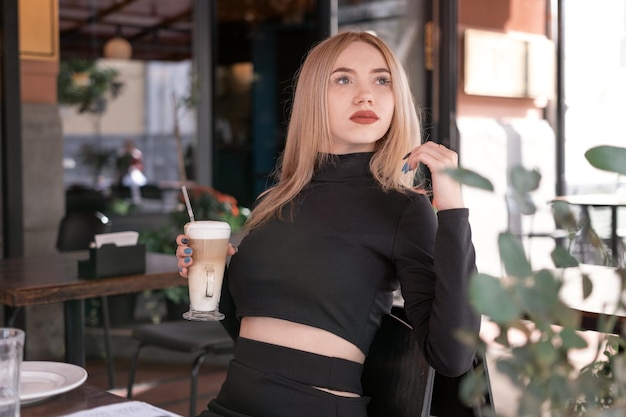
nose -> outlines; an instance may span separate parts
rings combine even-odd
[[[370,104],[370,105],[374,103],[374,98],[371,92],[368,88],[362,87],[355,96],[354,101],[355,104],[360,104],[365,103]]]

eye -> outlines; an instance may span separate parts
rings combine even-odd
[[[344,75],[340,75],[336,77],[335,76],[334,81],[335,83],[341,85],[346,85],[350,83],[350,79],[346,76]]]
[[[389,85],[391,84],[391,80],[390,77],[386,76],[380,76],[375,79],[375,84],[380,85]]]

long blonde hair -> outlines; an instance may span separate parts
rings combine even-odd
[[[384,190],[396,190],[404,192],[413,187],[413,175],[402,173],[403,156],[421,142],[419,121],[417,111],[403,66],[389,47],[379,38],[367,32],[346,31],[337,34],[321,42],[310,51],[296,76],[297,80],[286,140],[286,145],[277,168],[278,182],[263,194],[248,220],[246,228],[251,229],[263,224],[273,217],[283,219],[282,211],[310,181],[316,167],[323,163],[329,156],[325,151],[331,148],[332,141],[327,108],[327,89],[333,67],[340,53],[351,43],[359,41],[368,43],[378,49],[382,54],[390,70],[395,104],[394,112],[390,126],[386,134],[377,141],[374,153],[370,163],[370,169],[375,178]]]

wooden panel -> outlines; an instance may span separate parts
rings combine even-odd
[[[525,97],[526,77],[525,71],[526,62],[526,46],[523,40],[511,37],[501,33],[467,29],[465,33],[465,78],[464,91],[468,94],[505,97]]]
[[[57,88],[58,62],[50,60],[48,61],[29,59],[21,59],[20,72],[20,83],[22,102],[27,103],[57,103]]]
[[[554,97],[555,79],[555,54],[554,43],[545,37],[530,35],[525,36],[496,32],[471,29],[467,29],[465,33],[464,68],[464,90],[465,94],[498,97],[525,98],[550,98]]]
[[[59,53],[58,14],[58,9],[57,0],[19,0],[19,25],[20,55],[22,59],[45,60],[58,60]]]

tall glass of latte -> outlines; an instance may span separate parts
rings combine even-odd
[[[193,251],[193,263],[188,272],[188,281],[190,301],[190,310],[182,315],[187,320],[209,321],[220,320],[224,318],[223,314],[218,311],[218,306],[220,297],[229,241],[231,230],[228,223],[219,221],[194,221],[187,223],[184,227],[184,233],[191,239],[189,244]]]

